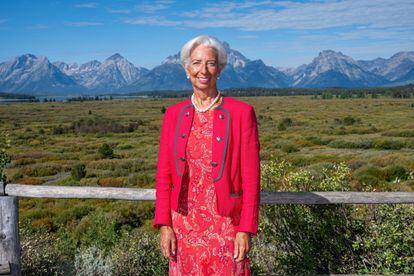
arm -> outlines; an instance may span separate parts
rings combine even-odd
[[[242,178],[243,200],[240,222],[238,229],[239,232],[247,232],[254,235],[257,234],[258,226],[258,218],[260,199],[260,158],[259,154],[260,146],[258,136],[257,120],[253,107],[249,106],[249,110],[243,113],[243,124],[241,132],[242,135],[241,140],[241,174]]]
[[[172,181],[170,163],[168,153],[169,137],[172,121],[171,115],[169,109],[167,109],[164,115],[161,131],[159,148],[158,157],[156,177],[156,193],[155,212],[155,216],[153,224],[154,227],[159,229],[163,225],[172,226],[171,217],[171,209],[170,205],[171,187]]]

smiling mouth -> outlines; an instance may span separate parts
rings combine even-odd
[[[209,78],[197,77],[198,80],[203,83],[207,83],[209,80]]]

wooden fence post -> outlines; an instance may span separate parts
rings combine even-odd
[[[4,182],[0,182],[0,274],[13,275],[21,275],[20,264],[20,244],[19,240],[18,217],[18,198],[13,196],[5,196]]]

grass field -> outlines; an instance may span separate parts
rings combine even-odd
[[[6,170],[7,180],[17,183],[36,185],[66,185],[120,187],[138,187],[153,188],[160,127],[164,108],[184,99],[176,98],[162,99],[117,100],[80,102],[17,103],[0,105],[0,132],[5,131],[11,135],[12,147],[8,150],[13,160]],[[258,119],[262,163],[285,160],[297,168],[306,170],[317,176],[321,174],[323,166],[344,161],[351,171],[350,190],[359,191],[414,191],[414,100],[385,98],[319,99],[309,96],[270,97],[244,97],[240,99],[254,105]],[[119,234],[141,228],[150,230],[153,213],[153,203],[126,202],[101,200],[80,200],[20,199],[20,219],[23,242],[33,235],[45,235],[49,233],[59,233],[59,237],[64,237],[68,255],[75,254],[77,246],[97,245],[101,248],[113,248]],[[84,174],[77,180],[72,176],[73,167],[78,164],[84,164]],[[108,145],[114,152],[106,153],[101,150],[103,143]],[[104,229],[97,234],[99,227]],[[276,190],[286,189],[281,186]]]
[[[183,99],[144,99],[137,100],[59,103],[33,103],[0,105],[0,115],[1,129],[10,132],[13,146],[10,152],[12,156],[12,164],[6,171],[9,178],[15,182],[40,185],[45,183],[87,185],[98,185],[138,187],[153,187],[160,126],[163,113],[161,109]],[[361,190],[365,184],[373,185],[379,190],[390,190],[409,191],[414,188],[412,181],[406,181],[414,170],[414,111],[412,99],[334,99],[328,100],[316,99],[306,96],[294,97],[252,97],[240,98],[254,106],[258,119],[262,161],[281,159],[288,160],[296,166],[317,169],[320,163],[345,161],[353,170],[355,190]],[[78,183],[74,183],[69,173],[71,166],[77,163],[85,163],[87,175]],[[99,147],[106,142],[115,151],[112,159],[101,158],[98,152]],[[393,176],[391,170],[402,170],[395,167],[400,165],[406,172],[406,179],[397,179],[398,175]],[[134,125],[129,129],[117,129],[129,125]],[[373,171],[382,172],[372,176]],[[78,123],[78,128],[70,128]]]

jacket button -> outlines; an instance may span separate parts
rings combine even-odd
[[[218,118],[219,116],[219,119],[224,119],[224,115],[223,114],[219,114]]]
[[[185,138],[186,134],[185,136],[185,133],[182,133],[181,136],[183,138]]]
[[[217,162],[211,162],[212,167],[216,167],[218,165]]]
[[[216,139],[219,143],[222,139],[220,136],[217,136]]]
[[[187,118],[190,114],[190,112],[188,110],[185,114],[186,117],[187,115]]]
[[[180,157],[181,162],[182,161],[183,161],[187,160],[183,157]]]

